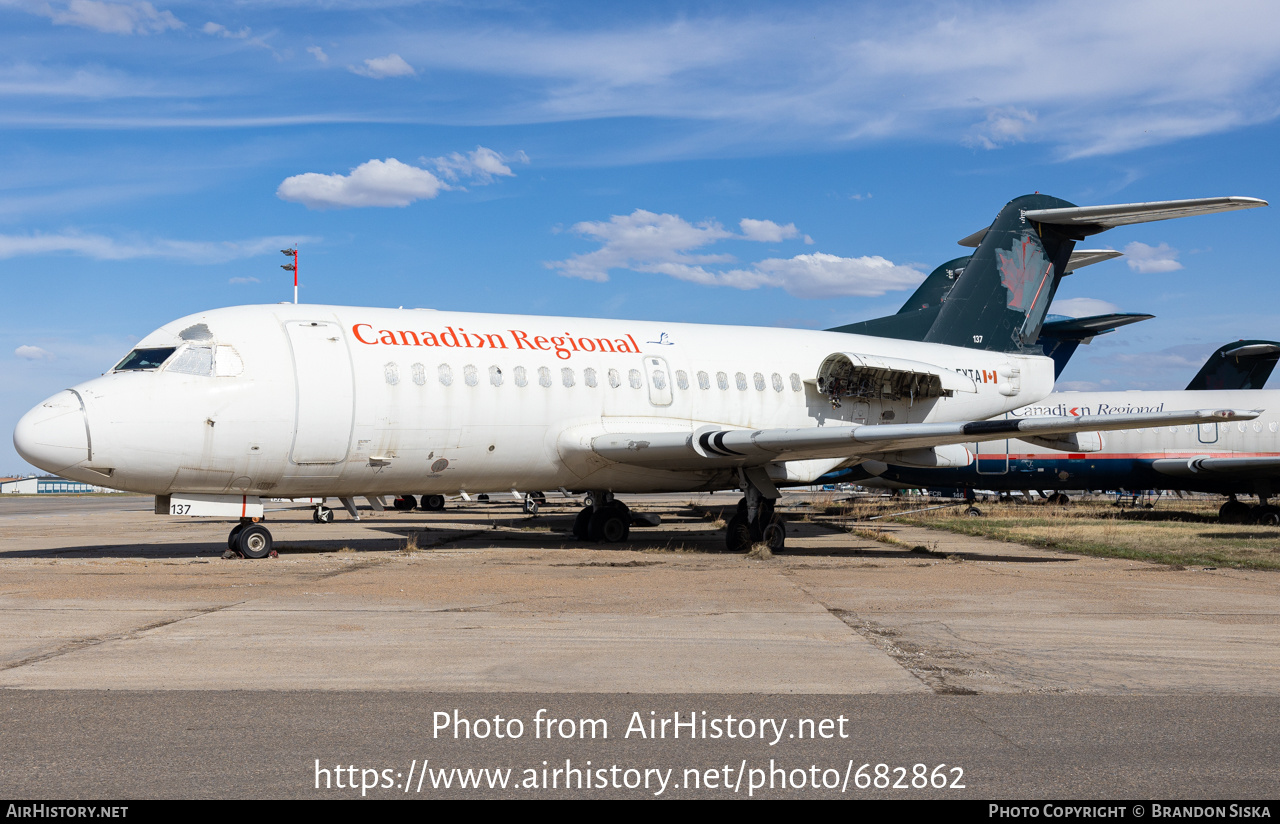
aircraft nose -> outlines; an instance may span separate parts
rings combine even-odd
[[[13,435],[14,446],[23,459],[45,471],[55,474],[89,459],[90,447],[87,421],[80,397],[74,392],[65,389],[28,412],[19,420]]]

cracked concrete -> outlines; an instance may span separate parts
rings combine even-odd
[[[695,496],[635,499],[634,506],[663,514],[663,526],[636,530],[622,547],[587,546],[567,535],[575,509],[555,499],[534,519],[505,504],[454,506],[442,513],[362,513],[362,520],[315,525],[305,513],[272,513],[279,559],[220,561],[230,523],[154,516],[148,499],[4,501],[0,507],[0,687],[32,689],[364,689],[577,692],[862,693],[1278,694],[1280,687],[1280,576],[1271,572],[1177,570],[1131,561],[1087,558],[891,524],[876,527],[933,552],[915,553],[806,522],[794,508],[786,553],[766,561],[719,553],[723,533],[685,504]],[[731,495],[699,496],[702,505],[731,507]]]

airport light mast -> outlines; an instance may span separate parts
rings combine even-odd
[[[293,273],[294,305],[298,304],[298,249],[296,244],[294,248],[281,250],[284,255],[293,257],[293,263],[283,265],[280,267]]]

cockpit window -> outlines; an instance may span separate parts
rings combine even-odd
[[[135,349],[115,367],[113,371],[128,371],[151,370],[157,369],[176,351],[176,347]]]
[[[166,366],[166,371],[203,376],[213,376],[213,346],[194,346],[188,345]]]

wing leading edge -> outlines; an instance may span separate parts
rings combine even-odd
[[[1262,410],[1221,409],[1120,415],[1066,417],[1050,416],[1003,420],[934,423],[888,424],[830,427],[762,429],[725,429],[712,425],[689,432],[618,433],[596,436],[591,442],[592,452],[608,460],[631,465],[677,470],[760,465],[778,461],[866,457],[911,450],[1002,439],[1051,436],[1155,426],[1231,422],[1256,418]]]

